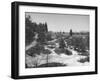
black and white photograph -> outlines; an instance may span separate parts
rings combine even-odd
[[[53,13],[55,14],[49,13],[39,13],[29,12],[25,12],[25,67],[28,68],[33,68],[50,67],[68,67],[88,66],[90,62],[90,50],[89,41],[90,36],[89,19],[89,15],[68,14],[59,14]]]
[[[60,76],[84,75],[87,74],[97,74],[97,7],[91,6],[68,5],[56,4],[40,3],[14,2],[12,4],[12,58],[12,64],[12,71],[11,69],[12,78],[16,79],[33,78],[51,77]]]

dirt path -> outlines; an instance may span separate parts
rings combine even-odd
[[[25,47],[25,49],[26,51],[32,47],[36,46],[38,37],[38,33],[36,33],[34,37],[35,40],[29,45]]]

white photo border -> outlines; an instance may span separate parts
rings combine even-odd
[[[83,72],[87,72],[94,71],[95,73],[95,10],[89,9],[83,9],[63,8],[48,7],[36,6],[28,6],[20,5],[19,8],[19,74],[20,76],[33,75],[49,74],[53,74],[66,73],[70,73]],[[50,68],[52,67],[48,68],[36,68],[26,69],[25,66],[25,12],[32,12],[51,13],[67,14],[74,14],[89,15],[90,17],[90,64],[89,66],[85,66],[71,67],[56,67]]]

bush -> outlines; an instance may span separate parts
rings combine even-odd
[[[83,63],[85,62],[89,62],[90,61],[89,56],[88,57],[80,59],[80,60],[77,61]]]
[[[58,48],[57,48],[53,51],[55,51],[55,53],[59,54],[64,53],[64,49]]]
[[[72,55],[72,52],[67,49],[57,48],[53,51],[56,51],[54,52],[58,54],[65,53],[67,55]]]
[[[72,55],[72,52],[67,49],[65,49],[65,54],[70,55]]]
[[[50,50],[46,49],[42,50],[42,53],[45,54],[50,54],[52,52]]]

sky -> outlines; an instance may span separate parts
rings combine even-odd
[[[31,12],[27,12],[25,13],[26,17],[28,15],[30,15],[32,22],[40,23],[44,23],[47,22],[48,28],[49,31],[60,32],[69,32],[70,30],[71,29],[73,30],[71,31],[78,32],[87,31],[85,32],[89,31],[89,15],[82,15],[68,14],[59,14],[51,13],[53,14],[49,13],[41,13]]]

